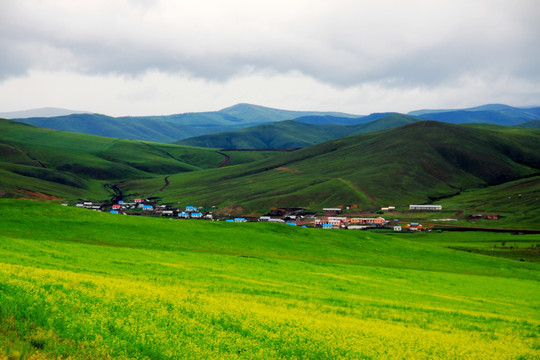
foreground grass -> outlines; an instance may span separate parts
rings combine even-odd
[[[22,201],[0,201],[0,356],[25,357],[119,358],[132,359],[296,358],[301,359],[341,358],[374,359],[532,359],[538,357],[539,343],[538,265],[450,250],[443,246],[463,239],[418,237],[413,238],[356,232],[299,229],[273,224],[233,224],[153,219],[119,216]]]

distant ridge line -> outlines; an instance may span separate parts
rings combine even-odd
[[[226,148],[219,150],[222,151],[281,151],[290,152],[302,149],[302,147],[297,147],[293,148],[250,148],[242,149]]]

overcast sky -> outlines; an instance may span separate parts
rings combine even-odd
[[[405,112],[423,108],[456,108],[503,102],[513,106],[540,105],[540,0],[534,0],[285,0],[97,0],[85,1],[63,0],[0,0],[0,112],[50,106],[97,112],[115,116],[163,114],[216,110],[241,102],[294,110],[328,110],[362,114],[381,111]]]

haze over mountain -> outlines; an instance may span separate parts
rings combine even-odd
[[[79,111],[60,108],[50,107],[46,107],[44,108],[40,108],[27,110],[7,112],[0,112],[0,118],[11,119],[23,118],[38,117],[52,117],[63,116],[72,114],[76,114],[91,113],[87,111]]]
[[[522,108],[517,108],[502,104],[490,104],[466,109],[454,110],[422,110],[410,112],[408,114],[427,120],[433,120],[454,123],[487,123],[499,125],[512,126],[523,122],[540,119],[540,107]]]

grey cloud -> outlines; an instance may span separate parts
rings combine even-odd
[[[152,69],[167,72],[183,72],[193,76],[216,81],[224,81],[247,69],[284,73],[296,71],[336,86],[352,86],[371,81],[391,81],[397,84],[430,85],[451,80],[469,72],[482,72],[540,80],[540,68],[536,64],[540,56],[537,21],[531,13],[540,13],[534,2],[524,1],[509,6],[523,4],[522,19],[509,19],[506,25],[520,37],[505,37],[496,29],[474,30],[474,24],[468,23],[461,27],[447,29],[447,34],[434,42],[423,45],[421,39],[413,39],[411,44],[399,44],[400,28],[385,30],[386,23],[368,32],[358,23],[339,24],[339,11],[328,19],[306,18],[307,24],[287,24],[288,28],[275,30],[268,23],[268,34],[258,28],[228,31],[228,21],[213,27],[203,23],[200,27],[181,26],[160,28],[158,23],[139,23],[153,8],[153,2],[142,0],[133,0],[141,18],[132,22],[110,13],[101,23],[93,23],[93,18],[80,13],[80,19],[58,21],[32,12],[32,6],[22,6],[15,2],[6,1],[2,6],[0,42],[5,54],[0,61],[0,80],[26,73],[30,69],[71,70],[86,73],[111,73],[135,76]],[[50,8],[51,15],[61,17],[67,14],[55,14],[56,9]],[[397,40],[387,44],[394,36]],[[350,15],[345,20],[352,22]],[[353,7],[353,12],[360,9]]]

